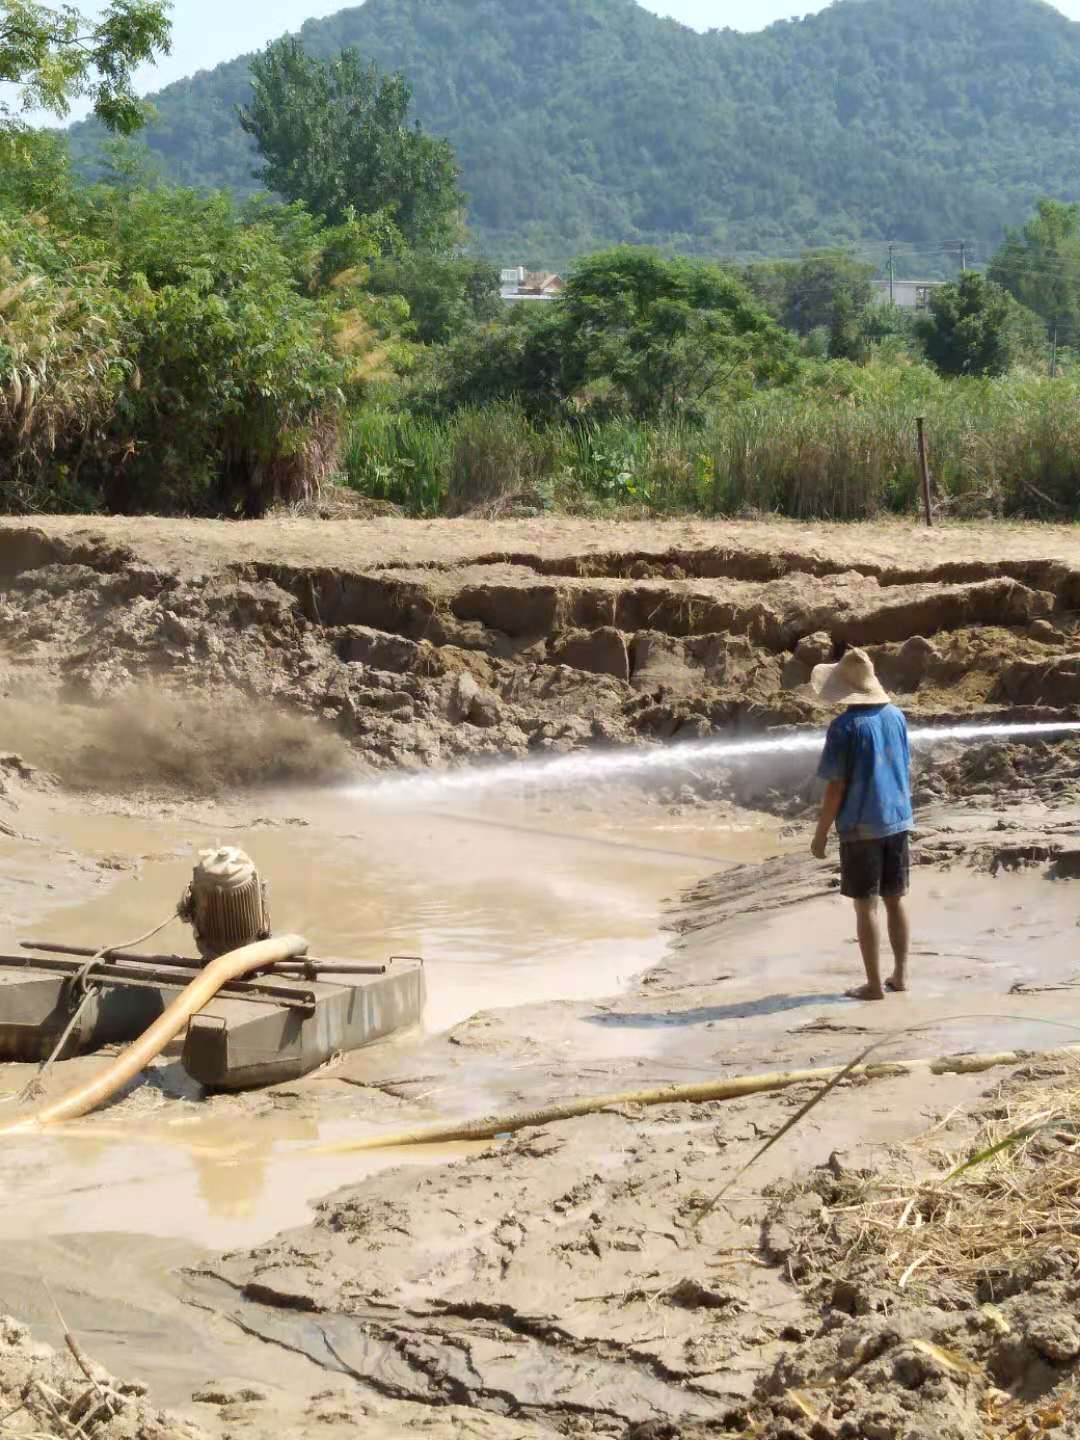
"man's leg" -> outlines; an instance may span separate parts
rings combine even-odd
[[[880,969],[880,936],[877,915],[877,897],[866,899],[854,900],[858,939],[868,984],[850,993],[853,998],[865,1000],[884,1000]]]
[[[887,989],[900,992],[907,990],[908,974],[909,926],[904,895],[894,895],[884,897],[889,939],[894,959],[894,970],[892,976],[886,981]]]
[[[841,894],[853,900],[855,907],[858,939],[868,983],[848,993],[851,998],[862,1000],[884,1000],[880,969],[880,937],[877,916],[877,902],[882,883],[883,847],[880,842],[842,842],[840,848],[841,878]]]
[[[881,890],[886,908],[888,933],[894,960],[894,971],[885,984],[889,990],[901,992],[907,989],[908,977],[909,925],[904,897],[908,892],[910,880],[910,841],[908,832],[886,839],[884,846]]]

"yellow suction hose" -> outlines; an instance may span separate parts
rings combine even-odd
[[[146,1068],[157,1056],[215,996],[224,984],[280,962],[306,955],[309,946],[304,938],[296,935],[283,935],[247,945],[223,955],[209,963],[138,1040],[121,1053],[103,1072],[56,1100],[45,1104],[28,1114],[0,1127],[0,1135],[32,1132],[46,1126],[84,1116],[107,1100]]]

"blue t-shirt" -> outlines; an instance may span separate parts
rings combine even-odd
[[[892,704],[851,706],[830,724],[817,776],[827,782],[845,782],[846,791],[836,824],[841,841],[880,839],[912,829],[913,819],[910,790],[910,750],[905,716]]]

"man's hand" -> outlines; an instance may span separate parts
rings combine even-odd
[[[810,848],[814,857],[820,860],[825,860],[829,834],[842,808],[846,787],[844,782],[830,781],[826,786],[815,835]]]

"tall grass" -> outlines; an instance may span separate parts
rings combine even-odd
[[[714,412],[702,427],[672,422],[649,426],[625,418],[536,427],[517,407],[498,405],[437,421],[379,412],[355,418],[345,450],[347,482],[367,494],[394,501],[410,514],[460,513],[504,504],[515,497],[569,511],[730,515],[753,511],[809,519],[854,520],[915,509],[920,491],[915,437],[917,416],[925,415],[936,504],[947,513],[1080,519],[1080,375],[1050,379],[1016,373],[997,380],[943,380],[922,364],[878,364],[863,368],[835,362],[810,368],[799,386],[766,390]]]
[[[516,404],[497,404],[483,409],[462,411],[456,418],[451,430],[445,506],[450,514],[457,515],[484,509],[494,513],[515,498],[534,503],[553,473],[558,459],[558,436],[550,430],[537,431]]]
[[[130,367],[124,359],[121,321],[113,296],[99,271],[85,266],[66,286],[0,253],[0,510],[34,509],[47,487],[64,496],[77,485],[80,447],[104,423]],[[71,466],[52,465],[53,455],[65,446],[76,455]]]

